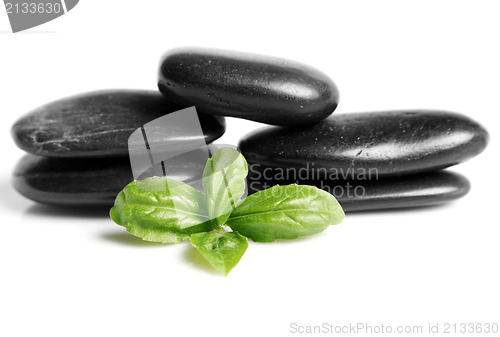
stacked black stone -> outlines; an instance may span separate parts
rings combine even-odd
[[[313,126],[296,129],[272,127],[264,128],[244,137],[240,143],[240,149],[250,163],[249,187],[251,191],[266,189],[268,185],[294,183],[315,185],[333,194],[346,211],[427,206],[459,198],[467,194],[470,188],[469,181],[462,175],[443,169],[470,159],[482,151],[487,144],[488,134],[482,126],[465,116],[452,112],[412,110],[341,114],[328,118]]]
[[[157,118],[182,108],[168,100],[158,92],[134,90],[110,90],[88,93],[59,100],[38,108],[19,119],[12,128],[12,134],[17,146],[29,153],[22,158],[15,169],[13,183],[17,191],[28,198],[41,203],[58,205],[91,206],[112,206],[115,198],[121,189],[134,179],[128,155],[128,138],[136,129]],[[208,115],[199,113],[199,118],[206,142],[210,143],[224,135],[226,126],[224,117]],[[204,169],[187,164],[175,167],[170,173],[186,175]],[[166,133],[164,139],[156,138],[156,142],[176,140]],[[190,137],[188,133],[181,137]]]
[[[409,110],[338,114],[330,116],[339,104],[339,92],[332,80],[323,73],[313,68],[293,61],[256,55],[208,49],[186,48],[171,51],[163,56],[160,68],[158,85],[161,93],[141,91],[111,91],[86,94],[57,101],[37,109],[19,120],[13,127],[13,136],[19,147],[32,154],[21,160],[15,172],[14,185],[20,193],[38,202],[68,205],[111,205],[117,193],[133,179],[127,155],[127,139],[134,130],[155,118],[186,107],[196,106],[207,143],[219,138],[225,131],[224,116],[236,117],[274,125],[265,127],[243,137],[239,146],[249,165],[248,188],[251,193],[274,186],[293,183],[314,185],[333,193],[346,211],[369,210],[433,205],[464,196],[470,189],[469,181],[463,176],[443,169],[470,159],[484,150],[488,141],[488,134],[480,124],[461,114],[435,110]],[[187,162],[180,170],[185,172],[189,166]]]

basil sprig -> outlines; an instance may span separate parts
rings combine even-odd
[[[248,173],[248,168],[245,158],[237,151],[231,148],[221,148],[208,160],[203,173],[204,194],[182,182],[164,178],[154,177],[130,183],[119,193],[109,214],[115,223],[126,228],[128,232],[145,240],[166,243],[177,243],[187,239],[217,271],[227,275],[240,260],[248,246],[247,238],[257,242],[271,242],[280,239],[294,239],[318,233],[330,225],[338,224],[344,219],[344,213],[338,202],[331,194],[312,186],[295,184],[282,186],[278,185],[240,200],[245,191],[245,179]],[[228,226],[232,231],[225,231]]]

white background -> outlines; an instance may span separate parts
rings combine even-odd
[[[69,14],[23,33],[11,34],[6,14],[0,12],[0,142],[2,158],[0,178],[0,336],[10,336],[288,336],[291,323],[310,325],[329,323],[336,325],[364,322],[374,325],[425,325],[429,323],[500,322],[500,302],[498,192],[498,141],[500,105],[500,1],[312,1],[294,2],[250,1],[103,1],[82,0]],[[252,243],[238,266],[226,278],[213,273],[186,244],[172,245],[148,244],[128,234],[103,213],[59,212],[36,204],[18,195],[9,185],[13,167],[22,154],[10,138],[10,127],[19,116],[44,103],[72,94],[104,88],[147,88],[155,90],[158,61],[164,50],[188,45],[226,48],[291,58],[321,69],[332,77],[342,93],[338,112],[418,108],[444,109],[464,113],[486,126],[492,138],[485,153],[452,169],[469,177],[473,189],[465,198],[441,207],[401,211],[348,214],[344,222],[316,236],[298,241],[267,244]],[[228,132],[219,142],[236,144],[241,136],[259,124],[228,118]]]

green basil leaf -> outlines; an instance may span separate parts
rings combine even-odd
[[[248,247],[248,243],[246,238],[235,232],[216,232],[214,233],[199,233],[191,235],[190,239],[192,244],[216,270],[226,275],[233,269],[240,260]]]
[[[188,239],[190,234],[203,231],[211,231],[213,227],[209,220],[206,208],[206,200],[204,194],[184,183],[159,177],[152,177],[139,181],[135,181],[126,186],[118,195],[110,212],[111,219],[119,225],[126,227],[128,232],[147,241],[167,243],[176,243]]]
[[[248,173],[248,168],[247,163],[243,155],[233,148],[226,147],[220,149],[208,160],[203,173],[203,186],[207,199],[207,205],[209,217],[214,220],[215,224],[219,226],[224,224],[232,211],[237,205],[245,191],[246,183],[245,179]]]
[[[235,231],[257,242],[270,242],[280,239],[293,239],[322,232],[328,226],[340,223],[344,217],[344,212],[335,198],[330,194],[313,186],[292,184],[284,186],[277,185],[264,191],[260,191],[246,198],[231,214],[226,224]]]

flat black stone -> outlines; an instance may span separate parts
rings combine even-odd
[[[42,156],[65,157],[91,157],[128,156],[127,141],[132,132],[146,123],[164,115],[183,108],[169,101],[158,92],[134,90],[108,90],[88,93],[61,99],[38,108],[24,116],[15,123],[12,129],[12,135],[17,145],[26,152]],[[223,117],[199,114],[200,123],[207,143],[213,142],[224,134],[226,125]],[[171,135],[165,135],[166,139],[173,140]],[[163,139],[157,139],[160,143]]]
[[[132,172],[129,159],[125,157],[111,158],[58,158],[42,157],[31,155],[25,155],[19,162],[14,172],[13,185],[18,192],[27,198],[43,204],[74,206],[112,206],[117,195],[125,186],[133,180]],[[203,171],[203,166],[189,162],[185,162],[169,168],[168,177],[188,182],[194,181]]]
[[[268,188],[277,184],[284,185],[295,183],[305,185],[312,185],[322,189],[334,195],[346,212],[371,210],[404,208],[437,205],[457,199],[467,194],[470,189],[470,183],[464,176],[450,171],[438,171],[398,177],[388,177],[375,180],[328,180],[317,179],[313,180],[289,179],[282,179],[276,175],[276,171],[268,171],[266,177],[272,179],[265,179],[262,173],[265,168],[261,167],[257,169],[250,169],[250,173],[247,179],[249,194]]]
[[[197,48],[183,48],[173,50],[165,55],[162,60],[159,75],[159,89],[166,97],[184,107],[195,105],[199,112],[210,114],[238,117],[270,124],[287,126],[312,124],[324,119],[334,111],[339,102],[339,91],[330,78],[323,73],[309,66],[292,61],[271,57],[229,51]]]
[[[354,179],[369,171],[377,171],[379,176],[395,176],[437,170],[466,161],[483,151],[488,141],[488,133],[482,126],[470,118],[460,114],[440,111],[414,110],[410,111],[397,111],[341,114],[335,115],[313,126],[298,128],[266,127],[242,138],[239,146],[247,161],[268,166],[288,168],[303,168],[316,173],[335,171]]]
[[[19,162],[14,172],[13,185],[20,194],[38,203],[66,206],[112,206],[117,194],[133,179],[128,158],[52,158],[26,155]],[[320,180],[282,179],[272,168],[263,176],[264,167],[250,165],[247,181],[250,194],[277,184],[283,185],[294,183],[313,185],[328,191],[336,197],[346,211],[370,210],[434,205],[459,198],[466,194],[470,187],[468,180],[457,173],[441,171],[422,174],[362,181],[342,180]],[[173,171],[170,176],[189,182],[191,177],[197,177],[203,169],[186,162]]]

